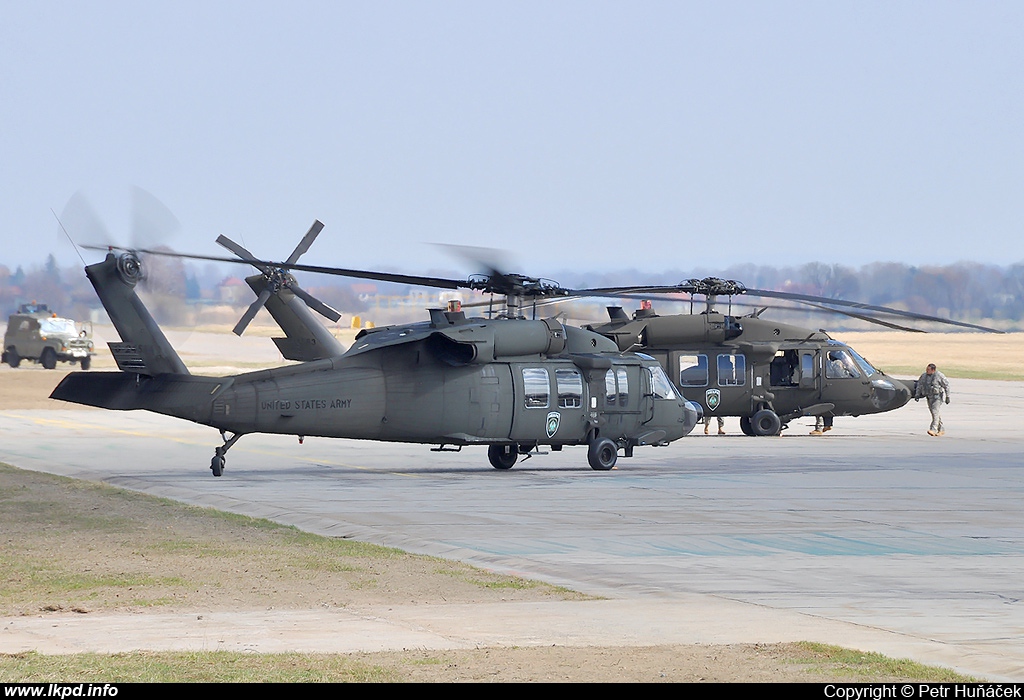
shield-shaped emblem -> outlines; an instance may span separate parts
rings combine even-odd
[[[550,438],[556,434],[560,423],[560,413],[552,411],[547,415],[546,430],[547,437]]]
[[[720,405],[720,390],[716,389],[708,389],[706,392],[706,404],[709,410],[714,410]]]

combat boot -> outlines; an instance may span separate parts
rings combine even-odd
[[[709,425],[705,425],[704,428],[704,434],[707,435],[709,434]]]
[[[933,436],[937,436],[940,434],[930,429],[927,432],[928,435]]]
[[[812,431],[811,430],[810,435],[818,436],[823,435],[823,431],[816,429]]]

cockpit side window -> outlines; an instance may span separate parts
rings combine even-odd
[[[616,387],[615,374],[614,370],[610,369],[606,373],[605,381],[606,387],[606,405],[611,406],[616,405],[617,401],[617,391]]]
[[[828,351],[825,363],[825,370],[826,378],[833,379],[838,379],[859,378],[861,374],[851,355],[844,349],[832,349]]]
[[[618,386],[618,397],[619,405],[624,408],[628,405],[629,398],[628,377],[626,368],[618,368],[616,373]]]

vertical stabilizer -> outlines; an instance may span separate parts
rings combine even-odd
[[[287,288],[282,287],[275,293],[270,295],[265,302],[267,310],[285,333],[285,338],[271,338],[286,359],[300,361],[309,361],[341,356],[346,350],[312,312],[305,303]],[[258,296],[269,287],[264,275],[253,275],[245,280]]]
[[[135,286],[141,276],[141,264],[133,253],[128,252],[117,256],[109,253],[103,262],[88,266],[84,269],[88,277],[123,342],[109,344],[112,353],[122,371],[152,376],[163,374],[189,374],[187,369],[164,335],[135,291]]]

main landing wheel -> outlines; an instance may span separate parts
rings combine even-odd
[[[778,435],[781,429],[781,421],[778,415],[773,411],[769,409],[763,409],[756,412],[751,420],[752,429],[756,436],[771,436]]]
[[[603,471],[610,470],[615,466],[617,459],[617,446],[615,442],[607,438],[601,438],[590,443],[588,454],[588,460],[592,469]]]
[[[755,436],[751,422],[751,416],[740,416],[740,427],[743,434],[747,436]]]
[[[508,470],[514,465],[518,457],[518,446],[514,444],[496,444],[488,446],[488,459],[493,467],[500,470]]]
[[[211,460],[210,468],[213,474],[213,476],[218,477],[222,476],[226,460],[224,455],[220,454],[216,454]]]

